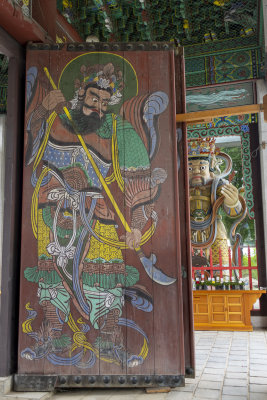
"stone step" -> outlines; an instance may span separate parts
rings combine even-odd
[[[48,392],[8,392],[10,393],[4,395],[0,395],[0,400],[48,400],[52,398],[53,394],[54,393]]]
[[[0,395],[6,394],[12,390],[12,383],[13,381],[12,376],[7,376],[9,377],[0,377]],[[1,400],[1,396],[0,398]]]

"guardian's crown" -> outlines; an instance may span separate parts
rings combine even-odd
[[[188,157],[191,158],[196,158],[203,157],[207,158],[212,157],[218,154],[219,154],[219,149],[215,147],[215,139],[210,137],[206,138],[194,139],[188,141]]]

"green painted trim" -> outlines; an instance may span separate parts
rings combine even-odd
[[[248,51],[255,50],[261,50],[261,46],[257,45],[249,47],[245,47],[235,48],[235,47],[225,50],[227,49],[222,49],[217,51],[204,53],[197,55],[187,56],[185,51],[185,58],[186,60],[198,58],[202,58],[203,56],[207,57],[215,55],[232,53],[233,51],[238,52]]]
[[[248,212],[249,217],[253,219],[255,218],[255,214],[253,210],[254,206],[254,202],[252,188],[253,190],[252,173],[251,159],[250,146],[250,141],[249,137],[250,133],[248,132],[242,132],[241,137],[242,162],[243,170],[244,177],[243,177],[245,188],[245,195]]]
[[[208,54],[213,54],[213,53],[230,51],[234,49],[236,51],[241,50],[245,48],[250,49],[258,48],[259,47],[257,35],[256,34],[251,36],[243,38],[241,37],[230,39],[217,40],[211,43],[201,44],[196,44],[192,45],[184,46],[185,55],[186,59],[190,57],[190,53],[192,53],[192,57],[196,57],[201,56]],[[226,45],[229,43],[230,47]]]
[[[259,15],[259,19],[258,40],[261,48],[264,43],[264,23],[263,12],[263,8],[262,1],[260,1],[260,6],[259,4],[260,10]]]

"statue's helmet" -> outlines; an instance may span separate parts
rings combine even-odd
[[[220,154],[220,150],[215,146],[215,139],[210,137],[206,137],[208,138],[204,138],[190,139],[188,142],[188,159],[191,160],[205,160],[209,161],[210,166],[210,170],[213,171],[214,166],[216,159],[216,155]]]

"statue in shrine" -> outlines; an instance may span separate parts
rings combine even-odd
[[[80,63],[75,75],[71,67],[64,70],[64,75],[68,74],[67,82],[73,93],[71,101],[67,104],[64,95],[66,87],[53,88],[47,93],[39,86],[39,94],[44,93],[41,101],[35,96],[29,106],[27,123],[28,143],[26,158],[27,165],[33,164],[31,182],[34,188],[32,203],[32,228],[38,243],[38,256],[37,265],[27,267],[24,272],[24,278],[38,286],[39,303],[43,312],[43,325],[36,334],[38,338],[35,348],[26,348],[21,355],[30,360],[43,357],[49,354],[49,362],[55,361],[50,353],[63,351],[70,339],[64,335],[64,327],[67,323],[75,333],[79,330],[71,314],[71,306],[79,313],[83,326],[79,343],[73,344],[72,348],[80,347],[90,351],[92,364],[96,357],[119,364],[126,364],[131,367],[142,363],[146,354],[135,354],[126,352],[122,330],[122,326],[129,326],[147,339],[145,334],[134,321],[129,321],[122,316],[125,300],[129,301],[133,306],[147,313],[153,309],[151,296],[144,287],[139,284],[139,270],[133,265],[128,265],[125,256],[125,250],[134,251],[149,276],[157,283],[167,285],[175,282],[155,266],[156,256],[146,257],[141,248],[153,234],[158,218],[153,206],[167,177],[166,170],[159,168],[150,169],[150,161],[157,149],[157,128],[154,117],[164,112],[168,104],[168,96],[162,92],[153,93],[142,99],[142,107],[134,112],[129,111],[128,121],[118,114],[110,111],[111,106],[122,104],[123,96],[127,91],[127,82],[123,81],[122,58],[114,56],[111,61],[102,64],[92,63],[92,56],[86,55],[71,64]],[[129,227],[109,188],[111,183],[116,196],[119,192],[124,199],[123,211],[128,215]],[[140,122],[144,124],[149,137],[147,147],[133,125]],[[28,72],[29,89],[35,85],[37,80],[37,68],[33,67]],[[124,224],[124,236],[118,234],[118,219]],[[94,331],[92,344],[85,336],[89,330]],[[73,357],[68,359],[62,359],[62,363],[77,363]],[[135,107],[134,100],[130,99],[130,109]],[[24,322],[24,332],[30,334]],[[31,98],[31,89],[27,95]]]
[[[212,249],[213,264],[218,265],[220,256],[223,265],[228,265],[229,261],[228,248],[229,240],[234,241],[238,244],[238,237],[234,237],[236,227],[246,215],[246,207],[244,199],[240,196],[237,188],[224,178],[231,173],[232,166],[232,162],[230,157],[226,153],[221,153],[215,146],[215,139],[210,138],[189,140],[188,145],[188,166],[189,170],[190,204],[191,238],[193,249],[203,249],[205,257],[209,260],[209,249]],[[228,237],[226,230],[221,217],[218,213],[220,207],[222,207],[227,215],[235,219],[231,231],[231,237]],[[221,172],[219,167],[220,159],[224,160],[226,164],[225,170]]]

